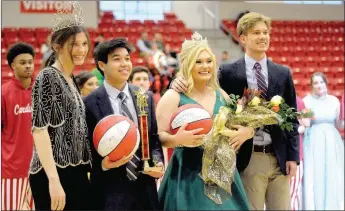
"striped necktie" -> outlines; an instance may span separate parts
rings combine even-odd
[[[254,68],[255,70],[255,74],[257,82],[258,90],[262,91],[260,95],[263,99],[267,100],[267,85],[265,79],[265,78],[262,72],[262,68],[260,64],[259,63],[255,63]]]
[[[136,155],[141,153],[139,151],[140,147],[136,152],[131,160],[127,163],[126,167],[127,177],[130,179],[128,180],[134,181],[136,180],[139,174],[139,171],[142,167],[142,163],[138,155]],[[130,112],[126,103],[126,94],[123,92],[119,92],[121,93],[117,96],[120,100],[120,102],[121,114],[128,117],[129,118],[134,122],[134,119]]]

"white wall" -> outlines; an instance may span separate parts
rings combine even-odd
[[[214,28],[215,26],[214,19],[210,18],[205,12],[204,13],[202,7],[204,6],[208,8],[213,14],[217,14],[217,9],[218,1],[172,1],[172,11],[176,14],[178,18],[184,21],[188,28],[198,29],[199,28]]]
[[[222,19],[230,18],[234,20],[240,11],[249,10],[254,12],[258,12],[277,20],[344,20],[344,5],[327,5],[295,4],[271,3],[254,3],[238,2],[220,1],[220,15]]]
[[[209,8],[213,13],[217,14],[217,9],[219,12],[219,19],[235,19],[239,12],[247,10],[258,12],[277,20],[344,20],[344,5],[314,5],[271,3],[251,3],[236,1],[172,1],[172,11],[176,13],[178,17],[186,23],[187,27],[195,29],[202,28],[212,28],[213,25],[208,17],[204,18],[204,12],[199,8],[203,5]]]
[[[20,1],[2,1],[1,13],[2,27],[51,27],[51,19],[53,18],[53,14],[36,14],[20,13]],[[84,25],[87,27],[97,27],[97,1],[80,1],[80,4],[83,9],[83,13]]]

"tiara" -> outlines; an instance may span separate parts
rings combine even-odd
[[[185,40],[182,44],[182,49],[184,49],[184,50],[198,46],[202,46],[203,45],[208,46],[208,43],[207,38],[203,39],[201,35],[197,32],[194,32],[192,36],[190,37],[193,39],[189,40],[185,39]]]
[[[82,9],[79,2],[75,1],[70,1],[65,3],[63,4],[65,4],[63,8],[64,9],[59,10],[52,20],[53,28],[53,32],[55,32],[62,29],[71,27],[76,26],[80,26],[83,24],[83,20],[82,15],[83,14]]]

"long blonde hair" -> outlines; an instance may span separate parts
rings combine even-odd
[[[217,67],[216,60],[215,56],[211,50],[208,45],[207,39],[202,39],[201,35],[196,32],[192,35],[192,40],[185,40],[182,45],[181,53],[179,54],[180,58],[180,69],[176,76],[182,76],[186,80],[188,84],[188,88],[186,94],[190,94],[194,88],[194,81],[192,75],[192,70],[200,53],[203,51],[207,51],[211,56],[212,61],[214,65],[211,77],[207,85],[213,89],[219,88],[217,76]]]

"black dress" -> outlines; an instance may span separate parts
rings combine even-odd
[[[37,77],[32,92],[32,129],[43,129],[47,128],[50,137],[54,159],[62,186],[66,195],[66,203],[65,210],[77,210],[90,208],[89,202],[90,190],[90,184],[86,173],[90,170],[91,156],[90,147],[87,138],[87,127],[85,119],[85,108],[82,100],[76,85],[70,87],[60,71],[53,67],[47,67],[40,72]],[[34,149],[33,158],[31,162],[29,179],[36,210],[50,210],[51,204],[49,189],[49,183],[45,172],[39,159],[36,149]]]

